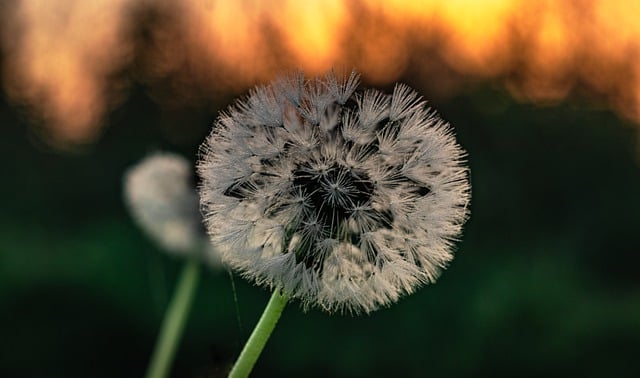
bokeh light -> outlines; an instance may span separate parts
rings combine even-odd
[[[410,72],[434,92],[444,96],[454,94],[461,88],[488,80],[501,83],[520,101],[549,104],[580,96],[614,110],[624,117],[640,123],[640,25],[637,21],[640,4],[635,0],[539,1],[509,0],[473,1],[465,0],[439,1],[309,0],[302,2],[290,0],[273,4],[254,0],[232,1],[135,1],[129,0],[81,2],[68,0],[60,1],[17,1],[4,6],[2,46],[5,57],[3,76],[4,89],[14,104],[25,105],[31,118],[43,127],[53,143],[85,143],[94,140],[110,111],[123,100],[132,81],[142,83],[159,101],[176,107],[206,102],[216,94],[242,91],[281,72],[298,67],[313,75],[333,67],[357,68],[369,83],[385,85]]]

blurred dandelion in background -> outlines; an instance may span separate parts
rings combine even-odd
[[[178,155],[161,151],[148,156],[125,173],[124,188],[126,202],[131,213],[142,229],[157,243],[165,250],[174,254],[185,255],[197,253],[206,242],[202,221],[199,211],[199,203],[193,180],[193,169],[187,160]]]
[[[204,230],[197,193],[193,181],[194,168],[189,161],[177,154],[165,152],[157,152],[147,157],[126,172],[124,176],[124,197],[130,211],[138,224],[154,242],[161,246],[163,250],[186,259],[172,299],[167,309],[147,373],[148,378],[159,378],[167,376],[190,309],[192,300],[199,280],[200,260],[205,259],[214,267],[219,267],[220,261],[217,251],[209,242]]]
[[[210,244],[199,208],[199,200],[195,185],[195,166],[181,155],[169,152],[153,152],[125,172],[123,184],[124,188],[124,199],[131,214],[143,231],[165,251],[171,254],[191,258],[205,259],[213,267],[219,267],[221,263],[218,251]]]

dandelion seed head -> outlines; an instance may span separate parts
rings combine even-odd
[[[185,256],[200,253],[204,247],[208,260],[215,265],[219,265],[219,257],[216,251],[211,247],[204,228],[202,218],[199,211],[199,202],[197,192],[192,182],[193,176],[193,168],[187,160],[178,155],[165,152],[157,152],[147,157],[127,171],[124,176],[124,196],[127,207],[138,224],[147,234],[165,250],[173,254]]]
[[[450,127],[425,105],[421,97],[407,86],[398,83],[391,96],[372,89],[357,93],[358,76],[354,71],[347,77],[339,77],[332,72],[321,78],[308,79],[298,72],[253,91],[226,111],[218,120],[202,147],[197,169],[201,177],[200,200],[209,234],[220,250],[224,261],[258,284],[278,289],[301,300],[303,307],[316,307],[332,312],[367,313],[388,305],[423,285],[434,282],[453,257],[453,246],[467,217],[470,191],[464,151],[456,142]]]

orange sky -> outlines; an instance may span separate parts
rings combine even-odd
[[[424,81],[434,93],[453,94],[460,86],[489,80],[503,84],[517,99],[539,103],[555,103],[577,94],[590,96],[624,116],[640,123],[640,15],[640,2],[633,0],[526,1],[522,0],[375,1],[371,0],[281,1],[278,6],[255,0],[197,0],[178,2],[166,0],[110,0],[72,1],[23,0],[5,8],[0,45],[6,55],[2,72],[4,89],[12,102],[27,106],[35,123],[42,125],[52,143],[87,143],[98,137],[104,118],[113,107],[125,99],[130,80],[137,80],[159,93],[157,101],[178,101],[178,105],[201,104],[216,94],[242,91],[283,71],[299,67],[309,73],[320,73],[332,67],[356,67],[371,84],[389,84],[408,72]]]

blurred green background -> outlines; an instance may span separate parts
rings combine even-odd
[[[471,215],[453,263],[436,284],[422,289],[389,308],[362,317],[330,316],[315,310],[304,314],[295,302],[288,307],[257,366],[254,376],[423,376],[446,377],[473,376],[639,376],[637,357],[640,350],[639,202],[640,184],[636,128],[606,111],[596,111],[574,104],[543,108],[516,104],[498,89],[482,88],[434,105],[454,126],[461,144],[468,150],[473,192]],[[177,144],[159,127],[162,111],[139,90],[114,113],[102,138],[83,154],[59,153],[39,143],[18,113],[3,101],[0,115],[3,128],[0,151],[4,175],[0,221],[0,312],[1,322],[0,377],[141,377],[181,263],[159,251],[134,224],[124,208],[121,193],[121,173],[153,149],[177,151],[192,159],[216,114],[204,112],[172,116],[179,128],[181,120],[189,120],[194,139]],[[221,376],[235,358],[266,303],[269,294],[236,277],[238,314],[235,308],[229,275],[223,271],[205,272],[175,365],[174,377]]]
[[[329,315],[313,309],[304,314],[296,301],[289,304],[255,369],[254,377],[484,377],[569,376],[592,377],[640,377],[640,128],[631,115],[636,108],[622,95],[638,89],[629,69],[637,59],[607,60],[577,53],[558,74],[528,77],[526,38],[521,36],[507,49],[518,59],[498,74],[472,71],[482,57],[452,63],[446,51],[450,39],[426,39],[411,26],[401,29],[388,14],[372,12],[362,0],[350,16],[358,33],[346,33],[335,61],[363,71],[363,85],[392,90],[392,81],[401,80],[425,95],[442,117],[453,125],[460,144],[468,151],[472,186],[471,214],[453,261],[437,283],[367,316]],[[115,29],[68,2],[31,8],[32,3],[16,1],[0,4],[1,81],[0,130],[0,377],[142,377],[165,309],[183,262],[164,253],[133,223],[122,202],[122,172],[153,151],[176,151],[193,161],[217,114],[252,85],[299,65],[314,73],[320,67],[288,50],[272,18],[262,25],[272,59],[264,61],[260,51],[248,61],[241,52],[256,47],[240,40],[235,51],[243,66],[218,55],[217,44],[204,54],[193,36],[183,30],[200,30],[204,24],[186,22],[192,13],[169,2],[128,7],[134,22],[123,27],[128,53],[124,63],[102,69],[103,55],[84,54],[110,50],[114,45],[83,43],[77,56],[64,49],[72,38],[93,40],[92,30]],[[268,301],[269,293],[235,276],[235,295],[228,272],[205,270],[173,369],[172,377],[224,377]],[[27,23],[8,23],[30,14],[60,16],[68,27],[62,35],[42,22],[45,52],[39,59],[15,60],[32,38]],[[52,129],[66,130],[64,121],[83,111],[95,112],[99,121],[68,125],[91,126],[96,134],[78,132],[80,142],[61,139]],[[572,91],[537,93],[514,90],[512,80],[542,80],[542,88],[572,82]],[[44,67],[44,74],[15,75],[24,61]],[[105,106],[93,108],[81,101],[105,90]],[[396,43],[410,49],[400,60],[394,51],[369,59]],[[579,66],[605,64],[594,82]],[[561,3],[577,13],[585,4],[570,1]],[[310,41],[308,50],[334,62]],[[64,65],[68,56],[83,62],[77,67]],[[356,34],[366,32],[381,38],[367,41]],[[77,21],[90,28],[86,34],[76,32]],[[553,60],[535,63],[547,68],[557,66]],[[575,39],[583,52],[594,46]],[[109,88],[92,88],[94,78]],[[506,20],[480,19],[487,25]],[[602,33],[611,41],[620,41],[610,33]],[[102,1],[98,10],[113,9]],[[614,72],[621,81],[607,81]],[[163,63],[187,56],[174,65]],[[635,14],[622,6],[620,14]],[[543,44],[540,51],[557,51]],[[484,39],[481,26],[474,35]],[[20,92],[34,86],[44,90]]]

